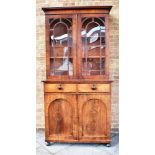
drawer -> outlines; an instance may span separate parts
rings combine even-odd
[[[110,90],[110,84],[78,84],[78,92],[110,92],[111,88]]]
[[[44,92],[76,92],[76,84],[45,84],[44,87]]]

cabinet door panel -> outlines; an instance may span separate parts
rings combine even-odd
[[[76,99],[75,95],[55,94],[45,94],[45,111],[46,117],[45,115],[46,131],[46,140],[62,141],[65,139],[74,139],[77,137],[76,120],[75,121],[76,115]]]
[[[110,95],[99,95],[95,94],[97,95],[79,95],[78,101],[79,117],[79,136],[80,140],[96,141],[97,140],[104,140],[104,139],[109,137],[110,135]]]

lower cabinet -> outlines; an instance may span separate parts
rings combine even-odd
[[[110,132],[111,128],[110,126],[111,118],[111,114],[110,93],[106,93],[102,92],[98,93],[85,93],[71,92],[73,93],[59,92],[54,93],[49,92],[45,92],[44,98],[45,100],[44,108],[45,110],[45,133],[46,141],[49,142],[77,142],[87,143],[91,142],[98,143],[110,143],[111,139]]]

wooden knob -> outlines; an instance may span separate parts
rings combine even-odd
[[[57,88],[60,90],[63,90],[63,88],[61,84],[59,84]]]
[[[91,88],[92,90],[96,90],[97,89],[96,84],[93,84]]]

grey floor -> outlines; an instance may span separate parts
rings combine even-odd
[[[119,153],[119,138],[118,134],[114,133],[112,135],[112,140],[111,147],[107,147],[102,144],[78,144],[68,143],[70,144],[62,143],[52,143],[51,146],[46,146],[46,144],[44,140],[44,131],[40,130],[41,131],[37,131],[36,144],[36,155],[118,155]]]

